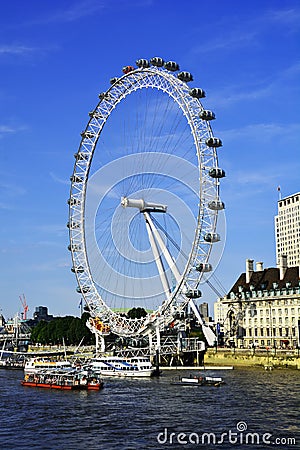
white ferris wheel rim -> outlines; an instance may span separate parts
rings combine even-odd
[[[206,143],[207,139],[214,137],[209,122],[199,119],[199,112],[204,110],[200,100],[191,96],[187,83],[180,80],[164,68],[151,66],[146,68],[137,68],[117,79],[102,97],[93,112],[85,130],[82,134],[82,139],[77,154],[72,177],[69,205],[69,223],[70,245],[74,271],[78,282],[78,289],[88,306],[93,316],[98,317],[105,322],[109,323],[111,330],[120,335],[132,335],[144,332],[153,318],[161,317],[163,323],[170,323],[174,317],[174,311],[171,307],[175,297],[179,303],[179,309],[184,307],[189,300],[182,288],[187,285],[194,289],[198,286],[202,273],[194,270],[196,265],[208,263],[213,242],[204,242],[203,234],[209,231],[213,234],[216,228],[217,216],[217,211],[212,211],[207,208],[208,202],[219,198],[219,181],[210,177],[208,173],[208,169],[218,167],[218,161],[215,147],[209,147]],[[91,272],[86,244],[84,219],[85,213],[87,185],[91,166],[98,140],[109,117],[118,104],[135,91],[149,88],[160,90],[172,97],[188,123],[193,139],[197,155],[199,176],[199,202],[198,215],[196,219],[197,224],[193,241],[185,268],[181,275],[181,279],[170,298],[150,316],[136,320],[129,319],[112,310],[100,295],[96,286]]]

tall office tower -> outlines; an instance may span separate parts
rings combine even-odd
[[[279,266],[282,257],[286,256],[286,263],[288,267],[300,266],[300,193],[295,194],[278,200],[278,214],[275,218],[275,228],[276,250],[276,254],[277,266]]]

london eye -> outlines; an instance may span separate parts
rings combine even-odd
[[[204,274],[213,270],[210,260],[214,247],[222,239],[217,228],[219,212],[225,208],[219,194],[220,181],[226,174],[219,166],[217,151],[223,142],[213,134],[211,124],[216,115],[203,107],[204,89],[192,86],[193,74],[181,70],[176,62],[155,57],[149,60],[139,58],[134,66],[125,66],[118,76],[112,78],[106,91],[101,92],[95,108],[90,112],[86,128],[82,131],[71,180],[68,222],[72,268],[78,283],[77,290],[82,296],[90,312],[94,326],[101,323],[101,330],[108,330],[121,336],[134,336],[146,334],[155,326],[162,329],[169,325],[188,304],[195,310],[195,301],[201,297],[200,285]],[[126,312],[132,308],[141,308],[148,314],[131,319]]]

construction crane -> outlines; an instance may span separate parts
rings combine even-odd
[[[25,320],[27,319],[27,313],[29,310],[29,308],[27,304],[26,299],[24,294],[23,293],[21,297],[21,295],[19,296],[21,303],[23,307],[22,319]]]

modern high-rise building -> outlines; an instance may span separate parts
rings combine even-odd
[[[276,251],[277,268],[279,266],[281,257],[285,255],[287,259],[287,266],[290,267],[300,266],[300,193],[297,193],[290,196],[278,200],[278,215],[275,216],[275,229]]]

